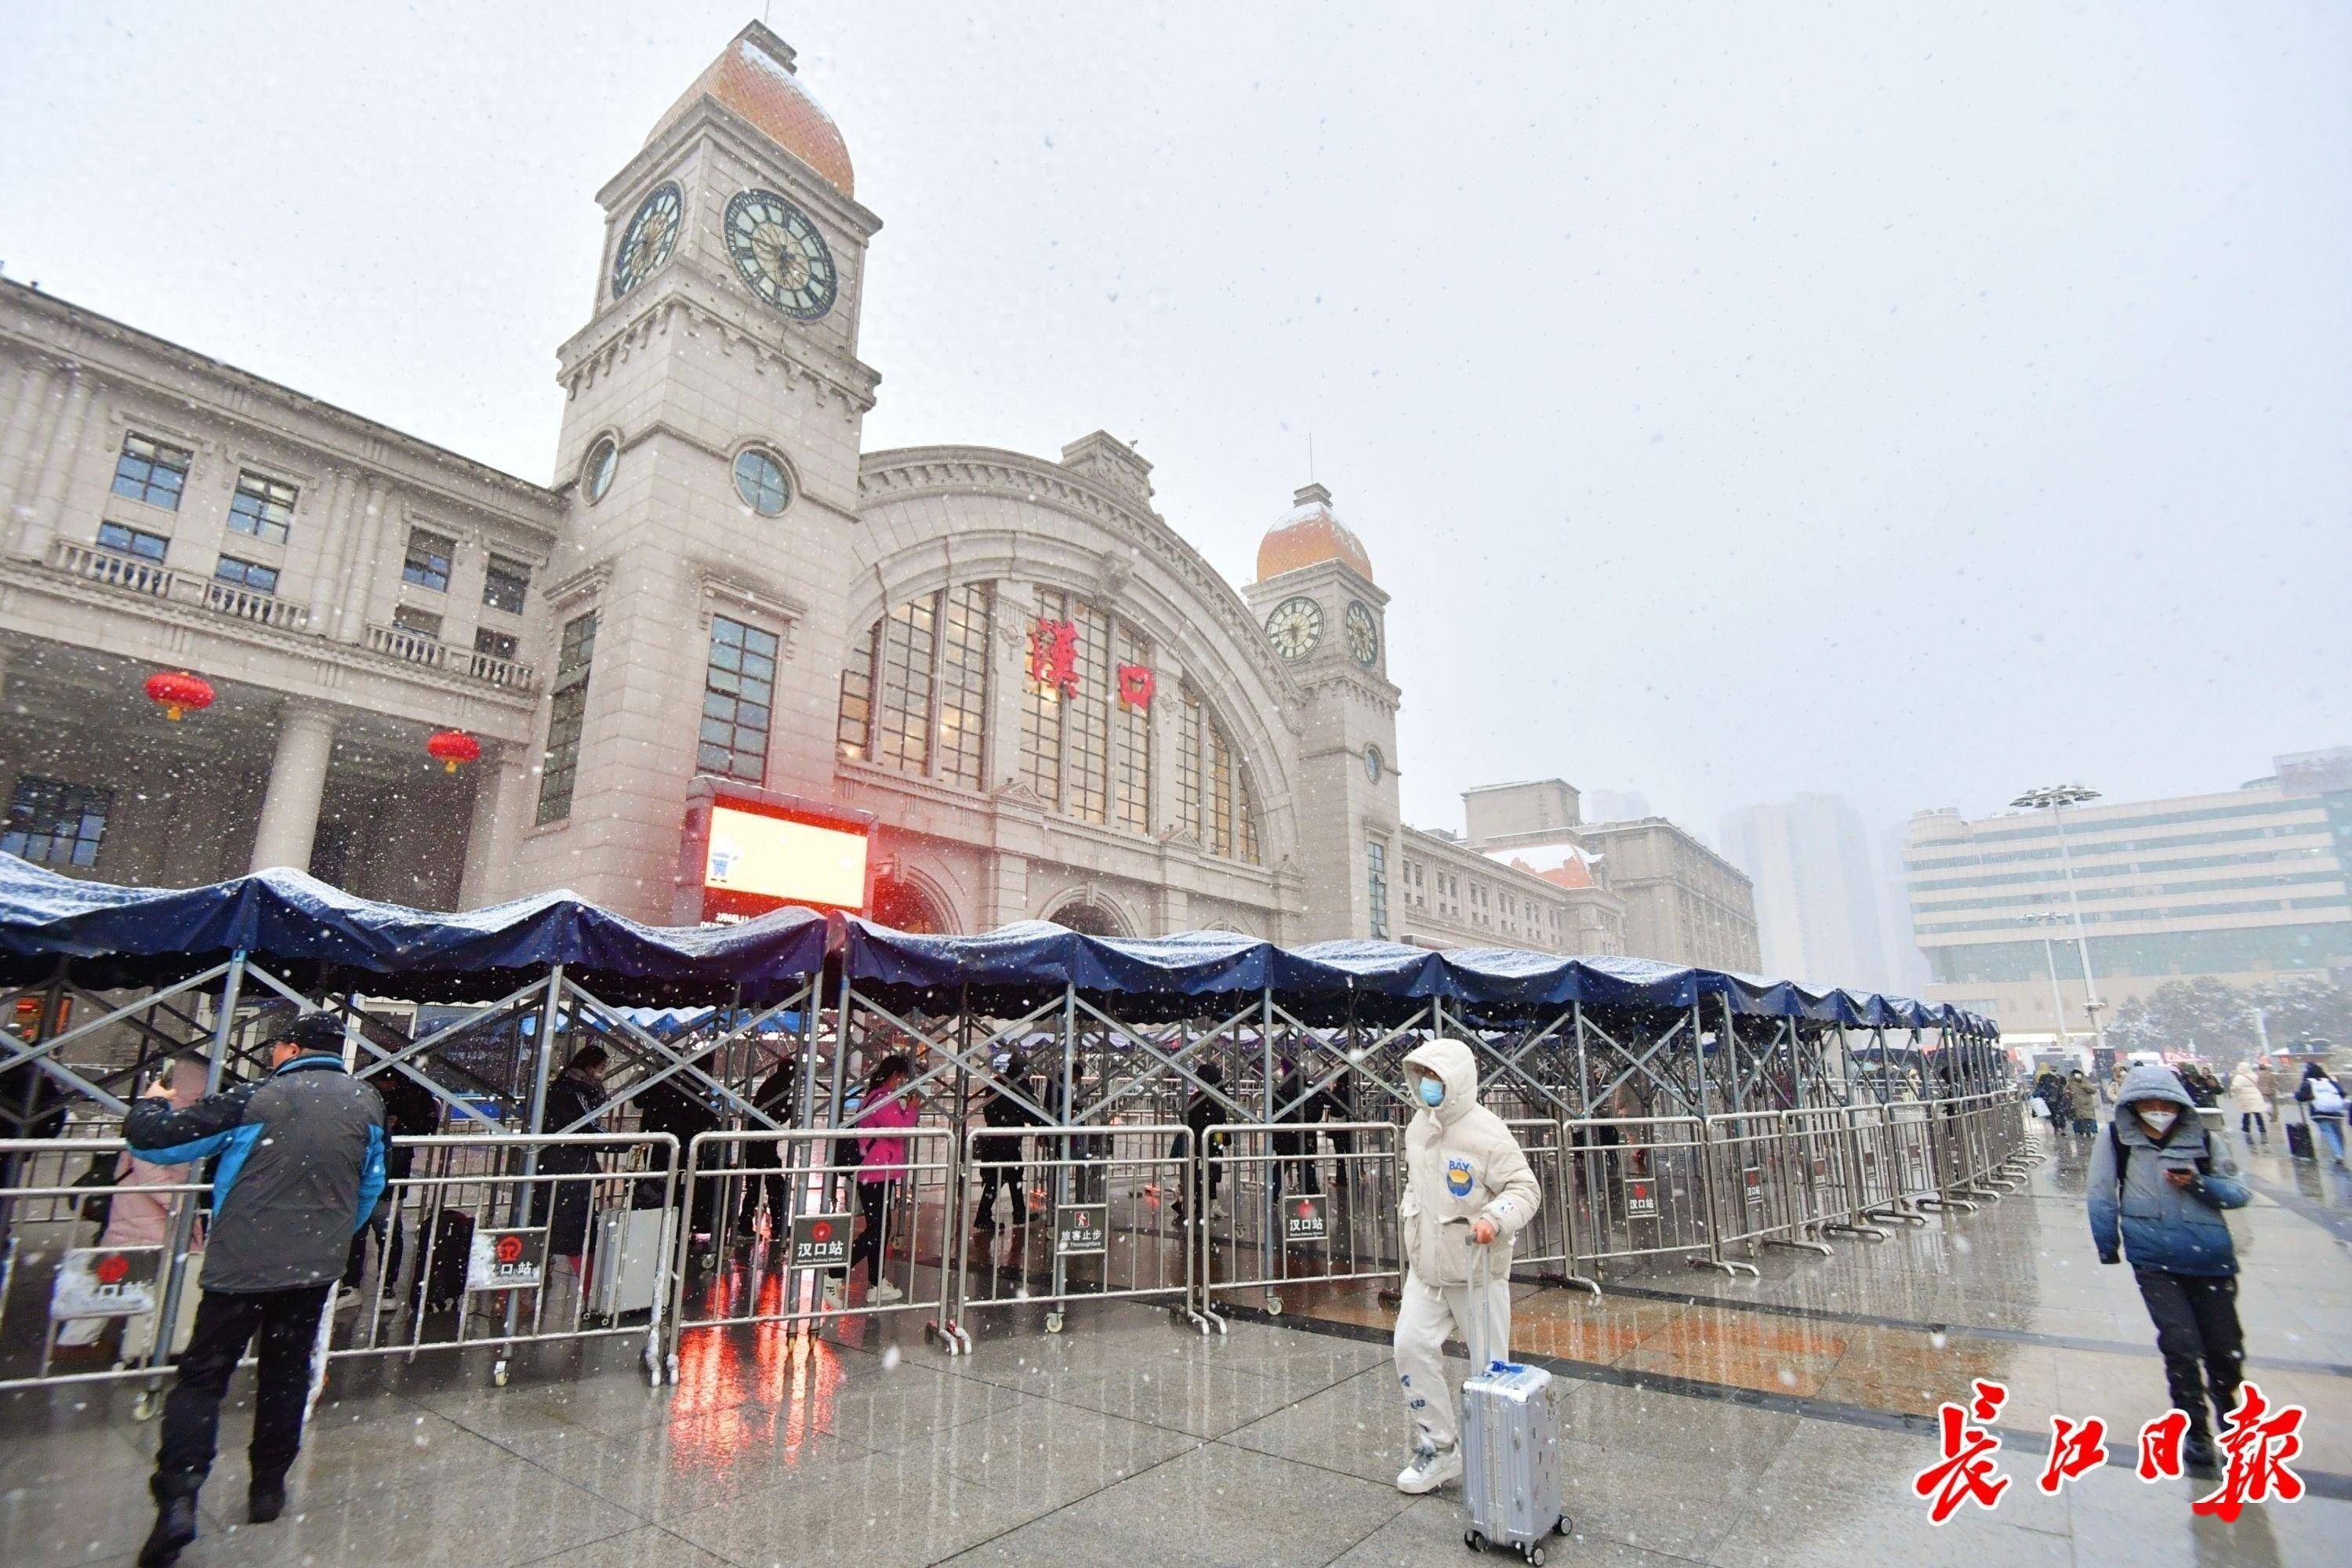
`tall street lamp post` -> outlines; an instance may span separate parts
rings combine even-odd
[[[2053,1036],[2056,1047],[2062,1051],[2067,1047],[2062,990],[2055,964],[2053,927],[2063,921],[2064,917],[2051,910],[2028,912],[2023,918],[2027,922],[2042,928],[2042,938],[2045,952],[2045,961],[2053,995]]]
[[[2056,830],[2072,922],[2085,984],[2085,1008],[2091,1021],[2096,1055],[2103,1058],[2105,1053],[2104,1031],[2099,1015],[2103,1005],[2098,997],[2064,826],[2064,808],[2099,798],[2100,792],[2078,784],[2042,787],[2026,791],[2010,804],[2016,807],[2050,811]]]

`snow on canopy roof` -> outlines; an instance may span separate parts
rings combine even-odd
[[[1040,921],[969,935],[916,935],[859,918],[787,909],[730,926],[654,927],[557,891],[460,913],[436,913],[360,898],[285,868],[188,889],[124,887],[69,878],[0,854],[0,985],[46,981],[66,964],[77,984],[100,991],[185,980],[242,951],[279,978],[304,985],[331,978],[418,1001],[496,1000],[557,963],[592,995],[616,1005],[663,1007],[778,1002],[829,965],[861,991],[927,1007],[973,1005],[1002,1017],[1041,1009],[1074,990],[1127,1021],[1193,1016],[1218,1005],[1235,1012],[1270,989],[1276,1006],[1300,1024],[1400,1018],[1434,1000],[1474,1026],[1523,1021],[1577,1005],[1603,1008],[1735,1013],[1874,1027],[1948,1027],[1993,1037],[1994,1026],[1952,1007],[1619,956],[1567,956],[1499,948],[1442,951],[1356,939],[1287,949],[1231,931],[1136,939],[1090,937]]]
[[[558,963],[589,993],[615,1005],[662,1005],[726,999],[740,984],[746,1003],[781,1000],[823,965],[828,942],[823,916],[790,909],[732,926],[668,928],[646,926],[559,890],[456,914],[361,899],[296,870],[281,868],[188,889],[125,887],[67,878],[12,856],[0,855],[0,984],[47,979],[66,961],[78,983],[100,989],[165,984],[192,976],[241,951],[280,978],[367,977],[368,987],[421,1001],[497,1000]]]

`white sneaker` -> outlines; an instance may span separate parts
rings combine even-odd
[[[839,1311],[843,1305],[843,1285],[841,1281],[828,1278],[824,1282],[821,1294],[821,1310],[827,1312]]]
[[[353,1309],[359,1305],[362,1299],[361,1292],[356,1287],[339,1287],[332,1310],[338,1313]]]
[[[1210,1207],[1210,1216],[1212,1220],[1221,1221],[1226,1217],[1226,1211],[1221,1201],[1213,1201]]]
[[[904,1292],[888,1281],[884,1280],[873,1286],[868,1293],[867,1302],[874,1305],[887,1305],[896,1303],[904,1300]]]
[[[1443,1451],[1416,1447],[1411,1460],[1398,1477],[1395,1484],[1399,1491],[1410,1495],[1425,1494],[1463,1475],[1464,1464],[1458,1444]]]

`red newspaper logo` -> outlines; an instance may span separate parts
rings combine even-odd
[[[2063,1415],[2052,1416],[2053,1436],[2049,1460],[2036,1485],[2048,1495],[2057,1495],[2065,1482],[2105,1463],[2105,1427],[2102,1419],[2092,1417],[2078,1426]]]
[[[2235,1523],[2247,1501],[2264,1502],[2274,1495],[2280,1501],[2292,1501],[2303,1496],[2305,1485],[2285,1464],[2301,1450],[2299,1429],[2305,1415],[2304,1407],[2290,1405],[2271,1415],[2267,1401],[2253,1382],[2243,1384],[2240,1404],[2229,1418],[2221,1444],[2225,1456],[2223,1482],[2214,1492],[2192,1504],[2192,1511]]]
[[[1969,1406],[1947,1402],[1938,1408],[1942,1459],[1916,1474],[1912,1486],[1918,1496],[1932,1500],[1931,1523],[1943,1524],[1968,1500],[1991,1510],[2011,1481],[1996,1474],[1990,1456],[1999,1452],[2001,1440],[1969,1421],[1990,1422],[2009,1395],[2004,1384],[1976,1379]]]
[[[2178,1479],[2183,1474],[2182,1447],[2188,1426],[2188,1416],[2176,1408],[2142,1426],[2139,1435],[2139,1456],[2136,1473],[2144,1483],[2166,1479]]]

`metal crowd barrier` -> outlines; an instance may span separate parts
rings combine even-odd
[[[955,1315],[978,1308],[1043,1305],[1048,1332],[1061,1332],[1066,1306],[1075,1301],[1174,1296],[1176,1312],[1206,1328],[1196,1310],[1194,1259],[1179,1214],[1193,1160],[1192,1131],[1181,1123],[1120,1124],[1102,1129],[1048,1127],[974,1130],[970,1134],[956,1215]],[[1008,1221],[995,1220],[996,1194],[1008,1187],[1013,1202]]]
[[[1538,1214],[1515,1237],[1512,1271],[1532,1270],[1538,1283],[1583,1288],[1599,1295],[1599,1283],[1575,1272],[1569,1222],[1570,1184],[1569,1158],[1562,1123],[1553,1120],[1508,1118],[1506,1123],[1521,1147],[1540,1189]]]
[[[1705,1122],[1694,1116],[1570,1119],[1563,1122],[1570,1189],[1564,1211],[1571,1256],[1583,1277],[1598,1278],[1609,1263],[1682,1256],[1694,1267],[1751,1268],[1720,1258],[1711,1223]]]
[[[1208,1128],[1197,1164],[1196,1185],[1187,1195],[1187,1225],[1198,1240],[1199,1309],[1213,1326],[1223,1329],[1214,1306],[1219,1296],[1258,1290],[1270,1312],[1281,1312],[1283,1289],[1401,1278],[1402,1268],[1399,1210],[1404,1175],[1402,1166],[1402,1127],[1383,1121],[1314,1123],[1227,1123]],[[1315,1152],[1318,1135],[1331,1144],[1328,1153]]]
[[[674,1239],[679,1153],[677,1139],[667,1133],[487,1134],[396,1137],[392,1149],[414,1161],[408,1173],[387,1182],[388,1214],[383,1230],[361,1242],[373,1260],[361,1271],[358,1315],[336,1325],[330,1360],[494,1346],[493,1381],[503,1385],[514,1347],[539,1342],[643,1335],[648,1378],[660,1382],[665,1300],[661,1287]]]
[[[0,1391],[35,1386],[157,1378],[192,1325],[196,1276],[203,1256],[180,1241],[184,1234],[201,1245],[195,1216],[210,1189],[200,1180],[126,1180],[120,1139],[0,1141]],[[159,1322],[174,1322],[173,1343],[160,1344]],[[200,1173],[187,1167],[163,1167],[195,1178]],[[101,1226],[93,1212],[102,1205],[109,1211]]]
[[[1831,1248],[1809,1235],[1801,1186],[1801,1153],[1785,1111],[1751,1111],[1713,1115],[1705,1121],[1717,1261],[1723,1261],[1727,1248],[1739,1246],[1752,1258],[1758,1245],[1774,1246],[1828,1254]]]
[[[1887,1107],[1880,1104],[1860,1104],[1844,1107],[1841,1113],[1849,1126],[1848,1154],[1853,1188],[1858,1197],[1858,1215],[1863,1222],[1895,1222],[1923,1226],[1927,1216],[1913,1206],[1905,1193]]]
[[[1798,1184],[1797,1207],[1801,1225],[1811,1236],[1845,1235],[1885,1240],[1888,1233],[1871,1223],[1857,1156],[1858,1135],[1844,1106],[1789,1110],[1785,1115]]]
[[[838,1129],[704,1132],[688,1146],[678,1230],[681,1240],[666,1279],[669,1300],[668,1342],[663,1366],[671,1382],[677,1380],[680,1342],[688,1331],[757,1324],[784,1324],[813,1334],[830,1323],[928,1312],[927,1333],[958,1349],[953,1286],[955,1136],[950,1129],[926,1127],[877,1131],[853,1126]],[[763,1182],[775,1172],[785,1195],[785,1228],[738,1233],[733,1246],[698,1252],[697,1237],[725,1233],[724,1202],[748,1170]],[[877,1136],[904,1141],[907,1154],[887,1183],[868,1183],[857,1145]],[[860,1291],[850,1265],[870,1218],[879,1218],[873,1288]],[[886,1286],[896,1297],[876,1298]]]

